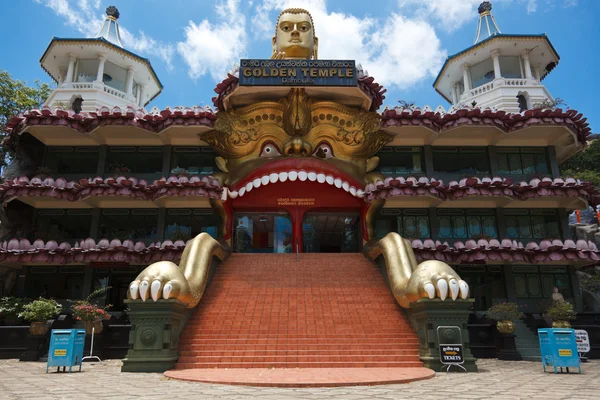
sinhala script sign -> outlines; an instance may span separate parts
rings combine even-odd
[[[239,86],[356,86],[357,82],[355,64],[355,60],[273,60],[251,59],[240,59]]]

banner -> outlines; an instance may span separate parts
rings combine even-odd
[[[357,86],[355,60],[273,60],[251,59],[240,59],[239,86]]]

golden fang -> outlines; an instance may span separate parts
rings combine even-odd
[[[263,68],[243,68],[242,74],[246,77],[297,77],[297,71],[301,71],[303,77],[322,78],[334,77],[345,78],[350,78],[354,77],[354,73],[353,68],[301,68],[297,69],[285,68],[271,68],[265,67]]]

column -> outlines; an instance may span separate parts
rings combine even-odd
[[[424,151],[423,151],[425,159],[425,170],[426,176],[430,179],[434,177],[433,156],[432,147],[431,145],[428,145],[424,146]]]
[[[470,65],[466,63],[465,63],[461,65],[462,73],[463,71],[463,76],[465,91],[466,92],[470,91],[472,88],[470,78]]]
[[[97,74],[96,82],[102,83],[103,81],[104,68],[106,59],[106,55],[102,53],[100,53],[98,58],[99,62]]]
[[[432,207],[428,208],[428,216],[430,228],[430,238],[435,241],[435,240],[439,240],[439,225],[437,217],[437,210],[435,207]]]
[[[164,234],[165,232],[166,218],[167,214],[167,210],[166,209],[161,207],[158,211],[158,223],[157,227],[158,233],[157,239],[161,241],[165,240]]]
[[[73,77],[74,69],[76,58],[74,54],[70,53],[68,54],[69,58],[69,62],[65,82],[69,83],[73,82]]]
[[[126,93],[129,97],[133,95],[133,83],[134,71],[133,66],[129,66],[127,67],[126,88]]]
[[[138,86],[138,94],[139,92],[138,106],[143,107],[144,105],[145,87],[146,86],[141,84],[139,85]]]
[[[548,147],[547,148],[547,154],[551,169],[552,178],[556,178],[555,179],[560,177],[560,171],[559,164],[557,160],[556,149],[554,146],[550,146]]]
[[[533,70],[533,74],[535,79],[539,82],[541,82],[541,75],[540,64],[536,64],[532,66]]]
[[[452,99],[453,105],[456,105],[458,102],[458,93],[457,84],[455,81],[452,85]]]
[[[501,73],[500,60],[499,62],[500,50],[498,49],[495,49],[490,52],[491,56],[492,56],[494,69],[495,79],[498,79],[502,77]]]
[[[522,57],[524,65],[524,70],[526,80],[527,79],[531,79],[533,78],[529,56],[529,51],[527,50],[522,53]]]
[[[488,149],[489,158],[490,162],[490,173],[492,177],[494,177],[498,176],[498,161],[496,149],[496,146],[489,146]]]

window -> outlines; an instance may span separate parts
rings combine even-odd
[[[481,86],[494,80],[495,79],[494,68],[492,59],[488,59],[471,67],[471,75],[473,84],[473,88]]]
[[[375,236],[380,239],[390,232],[396,232],[404,238],[415,239],[426,239],[431,237],[428,213],[428,209],[383,209],[375,221]]]
[[[489,160],[486,148],[472,147],[433,147],[433,168],[435,173],[444,173],[453,174],[455,179],[477,175],[490,174]]]
[[[532,177],[536,175],[541,176],[546,176],[550,175],[550,169],[545,148],[497,148],[498,172],[501,175],[524,175]]]
[[[523,77],[522,73],[521,62],[520,57],[516,56],[501,56],[499,58],[502,76],[503,78],[516,79],[520,79]]]
[[[40,297],[57,299],[65,309],[69,307],[65,300],[78,300],[83,298],[84,274],[84,266],[34,266],[26,268],[26,277],[24,297],[35,299]]]
[[[96,174],[99,155],[99,147],[48,147],[44,164],[47,168],[51,170],[53,174],[68,175],[78,175],[85,174],[91,176]]]
[[[217,169],[216,168],[215,159],[216,155],[210,147],[174,147],[172,151],[171,164],[171,174],[181,173],[184,169],[189,175],[210,175],[215,173]]]
[[[129,239],[135,241],[142,241],[147,244],[157,239],[158,209],[103,209],[100,222],[100,237],[110,240],[117,238],[122,241]]]
[[[484,209],[472,209],[468,210],[452,209],[437,209],[437,219],[439,227],[439,236],[440,240],[445,240],[488,239],[497,237],[496,222],[495,214],[494,210]]]
[[[165,240],[173,240],[171,241],[181,240],[186,241],[194,237],[203,232],[210,234],[214,238],[218,240],[220,220],[218,216],[210,209],[171,209],[167,211],[167,219],[165,227]]]
[[[126,91],[125,87],[126,83],[127,70],[119,66],[108,61],[106,61],[104,66],[103,83],[109,86],[122,92]]]
[[[74,82],[92,82],[96,80],[98,71],[99,63],[99,59],[79,59],[77,62],[75,77]]]
[[[380,159],[378,169],[381,173],[387,176],[415,175],[424,174],[424,161],[423,152],[421,147],[384,147],[377,155]]]
[[[125,267],[105,268],[94,268],[92,292],[104,288],[111,287],[107,291],[104,297],[101,297],[95,300],[98,305],[103,306],[111,304],[109,311],[122,311],[126,309],[124,301],[127,297],[129,284],[133,281],[144,267],[134,266],[123,266]]]
[[[160,177],[162,173],[163,147],[110,147],[107,156],[105,173],[112,174],[115,169],[121,167],[127,167],[133,176],[139,176],[139,174],[146,174],[155,177]]]
[[[508,238],[519,241],[539,241],[545,239],[552,239],[561,238],[556,210],[537,210],[515,209],[507,209],[504,211],[507,234]]]
[[[519,111],[522,112],[526,111],[529,107],[528,108],[528,103],[527,99],[524,94],[519,94],[517,97],[518,107],[519,105]]]
[[[76,241],[80,241],[90,237],[92,211],[88,209],[62,210],[58,209],[41,209],[37,211],[36,220],[36,229],[34,239],[41,239],[45,241],[54,240],[59,243],[66,241],[73,245]]]
[[[554,287],[557,287],[565,299],[572,299],[572,291],[568,272],[566,267],[560,266],[512,266],[515,286],[515,291],[518,298],[526,299],[528,298],[551,299]]]

